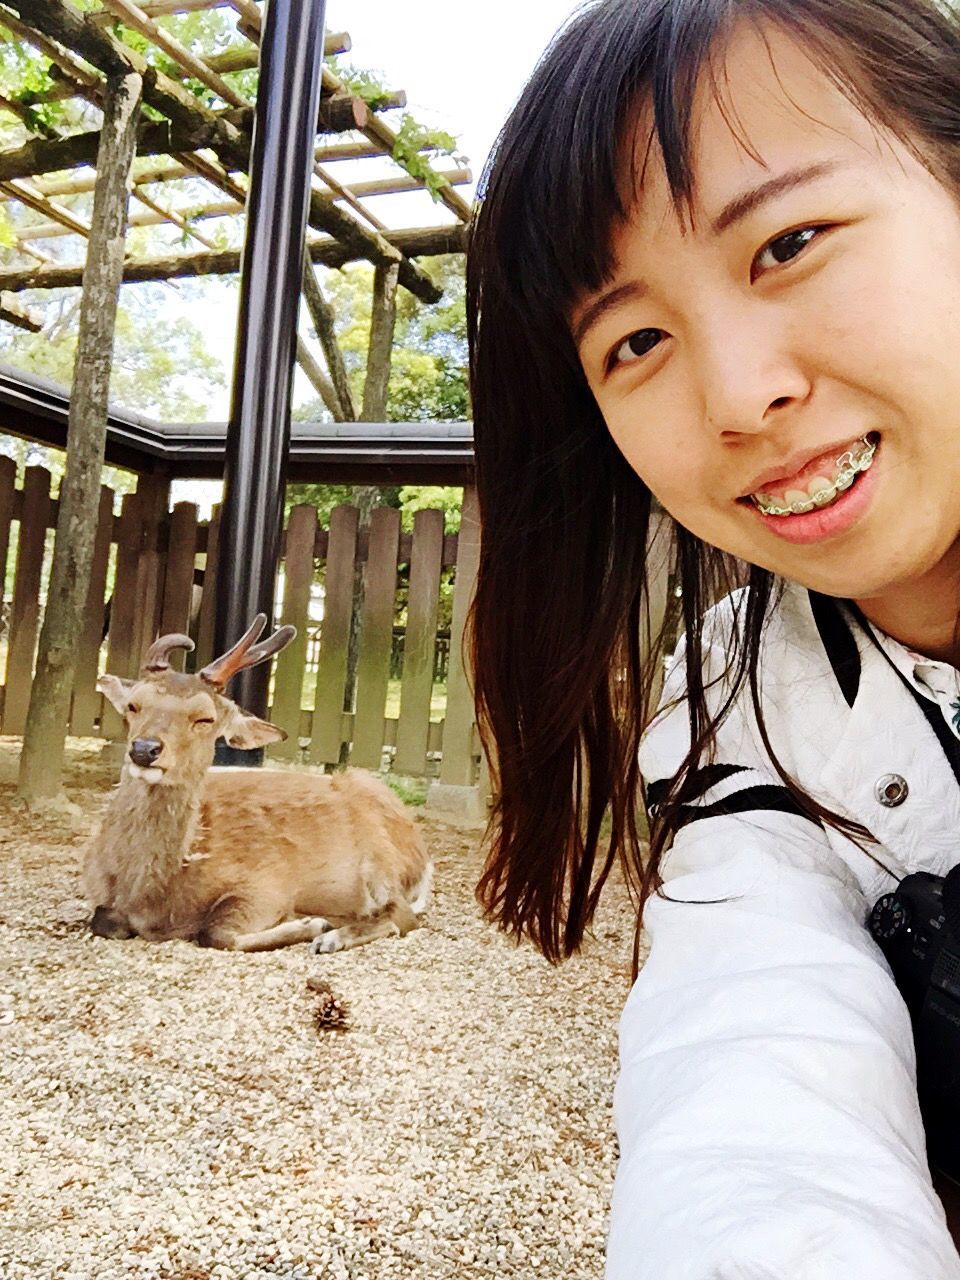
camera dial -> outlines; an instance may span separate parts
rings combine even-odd
[[[899,936],[909,928],[910,920],[908,910],[896,893],[889,893],[880,898],[873,907],[869,920],[869,926],[872,936],[879,942],[887,942]]]

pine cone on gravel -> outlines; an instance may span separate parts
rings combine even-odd
[[[318,995],[313,1015],[315,1028],[318,1032],[329,1031],[344,1031],[349,1029],[349,1007],[343,999],[335,994],[329,983],[324,979],[316,977],[309,977],[306,984],[308,989]]]

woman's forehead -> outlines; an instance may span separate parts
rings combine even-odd
[[[715,223],[733,198],[746,194],[760,182],[809,166],[830,164],[836,173],[888,164],[900,148],[879,122],[868,119],[828,73],[820,68],[789,33],[774,27],[741,23],[701,72],[691,106],[687,138],[691,180],[691,198],[680,205],[671,190],[666,165],[654,125],[652,105],[644,103],[636,115],[624,166],[624,206],[631,210],[631,222],[659,223],[668,216],[692,219],[694,225]]]

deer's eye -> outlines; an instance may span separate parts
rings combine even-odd
[[[136,714],[140,711],[140,707],[136,704],[132,702],[129,702],[127,709],[129,713]]]

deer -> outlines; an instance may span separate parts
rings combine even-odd
[[[294,639],[295,629],[287,625],[260,642],[267,616],[260,614],[236,645],[193,675],[171,669],[171,653],[195,648],[190,637],[179,633],[161,636],[149,647],[136,680],[104,674],[97,686],[126,722],[126,746],[120,777],[83,859],[83,893],[93,910],[89,928],[100,938],[183,939],[216,949],[257,952],[310,941],[314,953],[331,953],[411,931],[425,911],[432,883],[432,865],[416,824],[400,800],[375,775],[355,768],[331,774],[255,767],[212,768],[217,738],[243,751],[285,739],[283,729],[244,711],[223,692],[233,675],[270,659]]]

